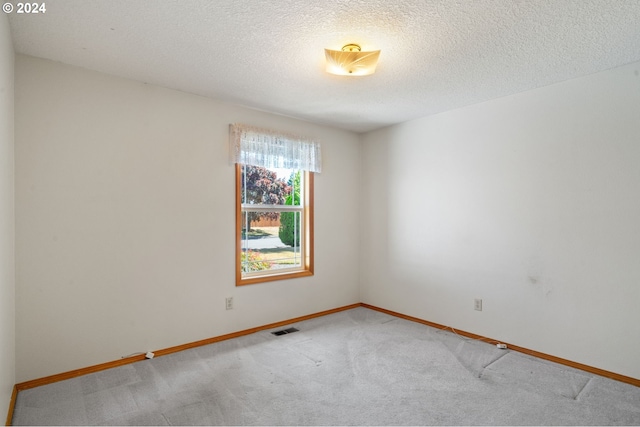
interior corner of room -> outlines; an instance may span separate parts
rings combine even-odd
[[[396,123],[360,131],[217,99],[22,53],[14,49],[8,15],[0,14],[0,411],[11,407],[16,384],[145,353],[360,303],[483,336],[640,381],[640,261],[640,76],[640,58],[611,68]],[[238,122],[312,136],[322,141],[323,171],[315,179],[315,268],[313,276],[240,287],[234,285],[234,168],[228,161],[228,124]],[[233,297],[232,310],[224,306]]]

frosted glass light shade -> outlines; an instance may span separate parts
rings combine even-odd
[[[362,52],[357,44],[345,45],[341,51],[325,49],[326,63],[326,71],[332,74],[354,76],[362,76],[374,74],[378,60],[381,50]]]

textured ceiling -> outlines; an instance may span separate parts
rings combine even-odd
[[[240,0],[54,0],[46,3],[46,14],[31,15],[11,13],[9,19],[16,52],[36,56],[259,109],[360,132],[578,77],[640,60],[640,0]],[[365,77],[332,76],[324,72],[324,48],[340,49],[346,43],[359,43],[364,50],[382,49],[376,74]]]

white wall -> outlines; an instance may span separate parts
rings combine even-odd
[[[16,60],[16,274],[17,382],[118,359],[128,354],[178,345],[358,302],[358,203],[360,142],[356,134],[216,102],[212,100],[18,54]],[[234,272],[235,169],[228,161],[228,124],[238,122],[316,137],[323,146],[323,173],[316,176],[315,249],[315,276],[236,288]],[[224,299],[233,295],[235,308],[226,312]]]
[[[363,212],[361,252],[362,298],[364,302],[639,379],[640,376],[640,162],[640,62],[620,68],[367,133],[363,139]],[[483,298],[483,312],[473,311],[473,298]]]
[[[15,230],[14,219],[14,54],[8,21],[5,14],[0,14],[0,414],[6,413],[15,381],[15,297],[14,236]]]

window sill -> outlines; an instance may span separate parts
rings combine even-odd
[[[314,274],[312,270],[305,270],[301,271],[282,273],[278,274],[278,273],[266,275],[259,276],[245,277],[246,278],[238,277],[236,279],[236,286],[241,286],[273,281],[283,280],[290,279],[313,276]]]

